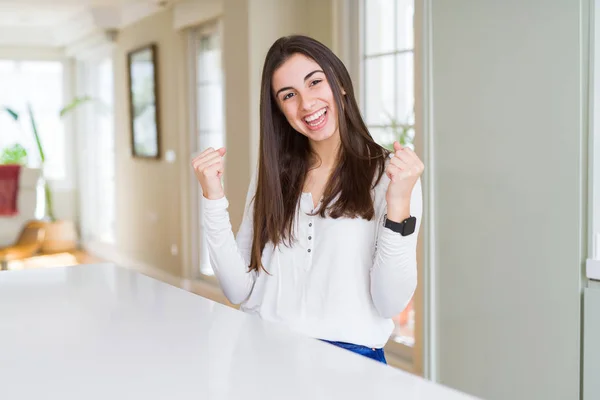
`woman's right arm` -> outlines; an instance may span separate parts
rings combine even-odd
[[[227,210],[229,204],[226,196],[216,200],[209,200],[203,196],[204,221],[205,235],[207,242],[211,265],[228,300],[234,304],[239,304],[248,298],[252,290],[256,277],[255,271],[249,272],[250,258],[253,235],[253,198],[256,190],[255,177],[253,174],[246,199],[243,217],[236,239],[233,234],[229,214]]]
[[[197,178],[203,190],[202,201],[204,233],[207,241],[209,257],[212,267],[228,300],[236,305],[247,299],[251,292],[256,278],[256,273],[248,271],[252,244],[253,218],[252,200],[256,190],[256,179],[254,173],[252,177],[246,200],[243,218],[236,240],[233,235],[229,214],[227,210],[229,204],[227,199],[224,195],[221,179],[224,169],[223,157],[226,153],[225,148],[217,149],[209,148],[193,159],[192,164]]]

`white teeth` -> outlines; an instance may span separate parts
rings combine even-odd
[[[325,108],[305,118],[306,121],[310,123],[311,122],[316,120],[322,116],[325,112],[326,110]]]

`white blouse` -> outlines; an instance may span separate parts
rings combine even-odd
[[[280,243],[276,248],[268,242],[262,254],[262,264],[270,274],[248,270],[252,245],[253,213],[252,201],[256,190],[256,175],[251,178],[243,219],[237,236],[234,240],[228,210],[228,199],[209,200],[203,197],[206,236],[211,264],[226,296],[233,304],[241,304],[241,311],[258,315],[263,319],[282,323],[294,330],[315,338],[352,343],[375,348],[383,348],[394,328],[392,318],[404,309],[414,293],[417,282],[416,247],[422,212],[422,192],[420,178],[411,195],[410,213],[417,218],[416,231],[412,234],[404,237],[383,226],[387,205],[385,197],[389,181],[385,173],[373,191],[375,218],[370,221],[359,218],[323,218],[309,215],[314,206],[311,193],[302,193],[293,232],[296,240],[290,248]]]

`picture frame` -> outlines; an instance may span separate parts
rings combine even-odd
[[[156,43],[152,43],[130,51],[127,53],[129,98],[130,130],[132,158],[160,159],[160,115],[158,82],[157,47]]]

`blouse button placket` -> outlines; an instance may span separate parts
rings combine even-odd
[[[309,248],[307,250],[308,253],[312,253],[312,249],[311,246],[313,242],[312,243],[313,229],[313,224],[312,219],[310,219],[308,225],[309,228],[308,231]],[[315,211],[313,210],[312,210],[311,213]]]

